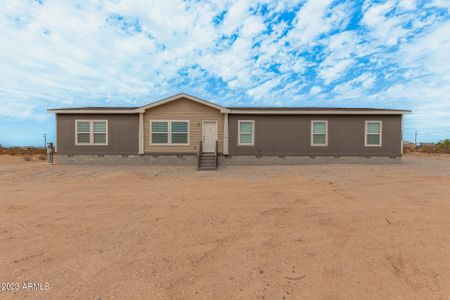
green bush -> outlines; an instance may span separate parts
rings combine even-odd
[[[438,147],[439,152],[444,153],[450,153],[450,139],[445,139],[441,141],[439,141],[436,145],[437,149]]]

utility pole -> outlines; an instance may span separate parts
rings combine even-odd
[[[418,132],[419,131],[415,130],[415,145],[417,145],[417,140]]]
[[[47,146],[47,141],[46,143],[47,139],[47,134],[44,133],[43,135],[44,139],[44,148],[48,147]]]

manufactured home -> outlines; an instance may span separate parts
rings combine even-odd
[[[402,117],[408,110],[361,108],[264,107],[224,107],[214,103],[185,94],[180,94],[140,107],[94,107],[49,109],[56,114],[56,163],[99,164],[194,165],[201,169],[216,169],[218,165],[254,165],[277,164],[384,162],[402,161]]]

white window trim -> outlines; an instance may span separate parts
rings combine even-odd
[[[311,141],[310,145],[314,147],[324,147],[328,146],[328,120],[311,120],[311,135],[310,137]],[[313,131],[314,127],[314,123],[325,123],[326,127],[325,136],[325,143],[323,144],[314,144],[314,138],[313,140],[314,133]]]
[[[80,119],[76,119],[75,122],[75,145],[80,146],[107,146],[108,144],[109,128],[108,124],[108,120],[98,120]],[[94,122],[106,122],[106,136],[105,143],[94,143],[94,125],[93,127]],[[90,142],[88,143],[79,143],[78,140],[78,122],[89,122],[90,124],[90,132],[89,130],[90,138]]]
[[[255,121],[253,120],[238,120],[238,146],[254,146],[255,144]],[[241,133],[240,130],[240,126],[241,122],[250,123],[248,122],[252,123],[252,143],[241,143],[240,138]]]
[[[170,120],[150,120],[149,123],[149,144],[153,146],[165,146],[170,145],[170,140],[171,140],[170,136],[170,132],[171,128]],[[167,122],[168,124],[167,135],[168,135],[167,139],[167,143],[153,143],[152,140],[152,123],[154,122]]]
[[[382,135],[383,131],[382,124],[383,126],[382,121],[378,120],[366,120],[365,123],[365,139],[364,137],[365,143],[365,147],[381,147],[382,145]],[[380,124],[380,133],[378,134],[380,138],[379,139],[379,144],[369,144],[367,143],[368,139],[367,139],[369,134],[368,131],[368,123],[376,123]],[[373,132],[372,134],[374,135]]]
[[[190,144],[190,121],[188,120],[160,120],[156,119],[154,120],[150,120],[149,123],[149,139],[150,143],[148,143],[152,146],[189,146]],[[152,123],[154,122],[168,122],[168,143],[153,143],[152,138]],[[187,122],[188,127],[187,136],[187,143],[172,143],[172,122]]]

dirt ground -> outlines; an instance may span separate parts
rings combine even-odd
[[[114,167],[49,165],[38,160],[26,161],[18,157],[0,156],[0,283],[20,283],[18,291],[0,291],[0,299],[409,299],[450,299],[450,159],[446,156],[406,156],[404,163],[395,165],[328,165],[249,167],[223,167],[217,172],[199,172],[187,167]],[[23,289],[22,283],[48,284],[48,290]]]

